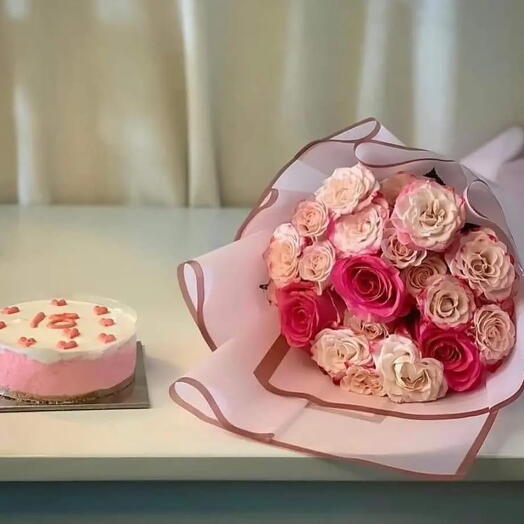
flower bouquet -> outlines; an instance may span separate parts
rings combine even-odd
[[[405,147],[374,119],[368,119],[333,136],[307,145],[278,175],[240,229],[236,242],[179,266],[179,278],[186,301],[209,346],[217,351],[201,366],[175,382],[170,390],[174,400],[201,418],[236,433],[273,444],[319,455],[371,462],[399,470],[444,477],[465,474],[501,408],[520,394],[524,375],[524,346],[519,343],[519,265],[516,249],[500,206],[486,183],[466,166],[481,173],[484,164],[493,170],[509,156],[509,141],[499,138],[459,164],[432,152]]]

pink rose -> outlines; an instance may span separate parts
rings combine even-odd
[[[415,248],[443,252],[453,240],[455,235],[465,223],[465,206],[464,199],[457,195],[452,188],[440,185],[434,181],[426,179],[414,182],[403,189],[397,199],[391,218],[392,223],[397,230],[398,237],[401,242]]]
[[[329,213],[327,208],[323,202],[317,201],[303,201],[298,204],[291,222],[302,237],[312,238],[315,239],[322,235],[327,229],[329,222]]]
[[[380,182],[380,191],[384,197],[391,206],[394,206],[396,199],[404,187],[417,180],[423,179],[421,176],[410,172],[401,172],[394,174],[387,177]]]
[[[378,257],[369,255],[360,255],[338,260],[335,264],[331,277],[335,290],[343,299],[349,311],[367,321],[388,322],[407,313],[409,306],[404,284],[397,269]]]
[[[481,307],[476,311],[473,319],[472,328],[476,344],[479,349],[482,361],[490,365],[499,362],[508,355],[515,344],[515,327],[508,313],[495,304],[489,304]]]
[[[444,367],[444,375],[450,389],[459,392],[471,390],[481,382],[483,375],[483,367],[478,349],[472,340],[467,336],[466,332],[449,329],[443,330],[430,323],[421,324],[418,342],[423,356],[433,358],[441,362]]]
[[[277,290],[277,300],[280,316],[282,333],[291,347],[309,348],[311,342],[322,329],[330,327],[336,327],[340,320],[337,298],[330,290],[326,290],[321,296],[317,294],[313,284],[305,282],[297,282]]]
[[[376,198],[374,202],[360,211],[342,216],[336,220],[330,234],[330,240],[340,254],[346,256],[357,254],[364,254],[377,253],[380,249],[383,234],[384,224],[388,217],[389,213],[389,209],[386,201],[382,198]]]
[[[302,256],[299,261],[299,276],[304,280],[313,282],[317,284],[317,290],[321,291],[324,283],[328,280],[335,261],[335,250],[329,241],[320,241],[304,248]]]
[[[336,216],[338,216],[360,210],[370,204],[379,189],[379,185],[371,171],[360,163],[354,166],[335,169],[332,175],[325,179],[321,187],[315,192],[316,200],[323,202],[332,212]]]
[[[386,226],[384,229],[381,245],[382,249],[382,257],[390,261],[395,266],[400,269],[403,269],[410,266],[419,266],[428,253],[423,249],[414,249],[400,242],[395,228]]]
[[[288,222],[277,227],[274,232],[264,256],[270,279],[275,283],[276,287],[282,287],[298,279],[298,270],[299,258],[304,242],[293,225]]]
[[[500,302],[511,296],[516,275],[513,263],[504,243],[499,240],[494,231],[488,228],[479,228],[462,235],[445,256],[452,274],[466,281],[477,295],[483,295],[489,300]]]
[[[447,273],[448,269],[446,264],[442,258],[436,254],[430,254],[423,259],[419,265],[410,266],[401,271],[401,275],[405,283],[407,292],[414,297],[417,297],[427,286],[428,281],[433,277],[437,275],[443,275]]]
[[[425,320],[432,322],[438,326],[444,328],[450,328],[463,327],[471,321],[476,306],[473,294],[469,287],[457,278],[450,275],[438,275],[433,277],[427,282],[424,290],[417,298],[421,312]]]

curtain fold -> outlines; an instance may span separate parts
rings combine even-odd
[[[222,205],[251,205],[282,164],[307,142],[369,115],[379,118],[405,142],[455,156],[468,151],[509,124],[524,123],[524,34],[520,26],[524,16],[524,2],[517,0],[207,0],[0,0],[0,202],[28,204],[99,204],[215,206]]]

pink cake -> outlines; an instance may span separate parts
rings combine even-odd
[[[46,403],[92,402],[101,397],[123,389],[133,381],[136,361],[136,337],[135,316],[129,309],[117,304],[105,305],[73,300],[54,299],[21,303],[0,309],[0,395],[21,400]]]

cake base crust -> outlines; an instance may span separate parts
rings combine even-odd
[[[73,396],[39,396],[17,391],[12,391],[6,388],[0,387],[0,396],[13,400],[21,401],[25,403],[40,404],[79,404],[94,403],[102,398],[116,394],[127,388],[134,383],[134,374],[118,384],[108,389],[101,389],[81,395]]]

